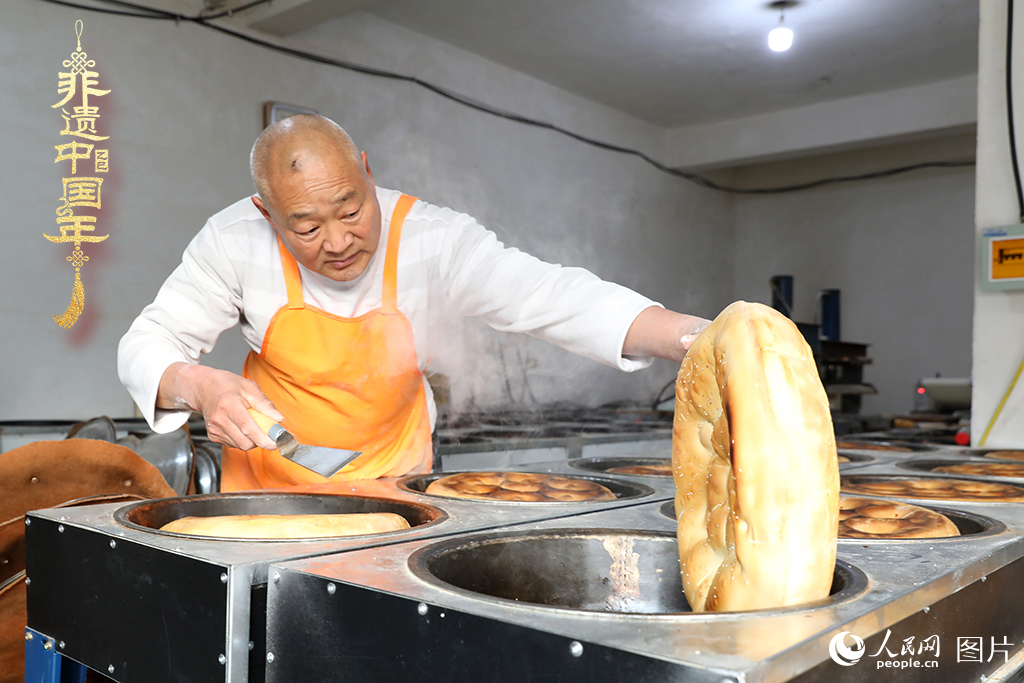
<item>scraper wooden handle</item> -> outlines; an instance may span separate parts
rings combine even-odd
[[[249,408],[248,412],[253,419],[264,433],[268,434],[272,438],[276,438],[271,431],[276,432],[282,429],[276,421],[253,408]]]

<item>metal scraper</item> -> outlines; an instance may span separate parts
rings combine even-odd
[[[274,440],[281,455],[299,465],[328,478],[334,475],[346,465],[361,455],[363,452],[299,444],[293,435],[272,419],[251,408],[247,410],[258,425],[270,438]]]

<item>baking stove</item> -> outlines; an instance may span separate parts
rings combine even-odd
[[[654,455],[671,456],[672,412],[635,409],[572,409],[566,408],[532,412],[493,412],[461,415],[439,423],[437,431],[439,444],[438,450],[443,471],[518,466],[536,463],[587,457],[633,455]]]
[[[1024,505],[900,499],[947,514],[960,530],[960,538],[892,541],[840,539],[832,594],[823,601],[790,609],[724,614],[692,614],[681,592],[672,501],[654,501],[614,511],[597,511],[445,538],[390,545],[385,548],[273,564],[282,579],[268,591],[267,681],[415,680],[436,681],[604,680],[741,682],[804,681],[927,681],[1000,680],[1024,663],[1024,623],[1019,618],[1024,600],[1016,586],[1024,577]],[[843,474],[888,479],[922,475],[899,466],[921,454],[843,451],[858,458],[841,466]],[[865,643],[860,658],[841,666],[830,657],[830,644],[844,632],[848,649],[856,636]],[[551,463],[546,470],[568,474],[592,471],[601,463],[590,461]],[[976,459],[954,450],[927,451],[930,461],[960,462]],[[970,661],[964,642],[981,643],[985,661]],[[340,667],[322,667],[323,661],[344,662]]]
[[[663,485],[659,490],[642,482],[599,476],[582,477],[607,486],[616,496],[616,500],[573,503],[480,502],[436,497],[422,492],[436,475],[362,481],[338,487],[309,486],[257,493],[216,494],[133,503],[46,510],[29,513],[26,522],[29,628],[51,639],[56,651],[120,681],[261,681],[267,586],[274,581],[267,568],[275,561],[386,545],[419,538],[438,538],[543,519],[575,515],[583,510],[628,507],[646,500],[665,500],[670,494]],[[225,540],[159,531],[164,523],[190,515],[346,513],[391,511],[408,519],[411,529],[373,535],[318,539],[280,540]]]
[[[121,681],[265,681],[273,683],[347,681],[548,681],[605,680],[769,683],[779,681],[1005,681],[1024,664],[1024,591],[1024,504],[899,499],[947,513],[962,533],[959,538],[892,541],[840,540],[831,596],[821,601],[789,609],[717,614],[691,613],[681,591],[670,478],[611,474],[609,467],[668,459],[671,453],[591,456],[519,466],[514,469],[582,476],[610,484],[618,499],[601,503],[502,503],[441,498],[423,492],[434,475],[353,484],[338,497],[311,488],[256,496],[237,494],[34,512],[28,517],[29,633],[51,646],[51,656],[70,657]],[[371,537],[260,542],[201,539],[156,531],[152,527],[184,513],[225,514],[255,506],[265,512],[295,509],[297,497],[315,510],[396,511],[411,521],[412,529]],[[886,450],[884,438],[840,449],[842,476],[878,479],[929,477],[936,463],[995,462],[970,449],[918,444],[923,450]],[[956,475],[962,479],[1024,484],[1024,480]]]

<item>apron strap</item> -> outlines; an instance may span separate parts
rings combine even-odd
[[[404,221],[409,211],[418,198],[403,194],[398,200],[391,216],[383,279],[382,306],[382,312],[387,315],[398,313],[397,302],[397,261],[401,234]]]
[[[285,246],[279,235],[277,236],[284,274],[288,298],[288,309],[300,309],[304,308],[301,277],[297,262]]]

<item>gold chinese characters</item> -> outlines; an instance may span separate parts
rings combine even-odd
[[[68,71],[59,71],[58,95],[63,94],[63,99],[52,106],[61,110],[64,127],[59,134],[71,140],[53,146],[58,151],[54,163],[70,161],[70,176],[63,177],[63,192],[56,213],[59,235],[44,234],[45,238],[54,243],[73,243],[74,249],[67,259],[76,269],[71,302],[63,314],[53,317],[57,324],[67,329],[73,326],[84,309],[84,288],[81,281],[81,268],[89,259],[81,249],[81,243],[94,243],[106,240],[110,235],[94,235],[97,216],[77,213],[76,209],[100,209],[103,179],[97,175],[89,176],[79,175],[78,161],[92,162],[94,175],[109,172],[109,149],[97,149],[95,145],[81,141],[100,142],[110,138],[98,134],[96,123],[100,116],[99,107],[90,103],[90,97],[106,96],[111,90],[98,90],[98,72],[90,70],[96,65],[81,49],[82,21],[78,20],[75,25],[78,49],[62,64]]]

